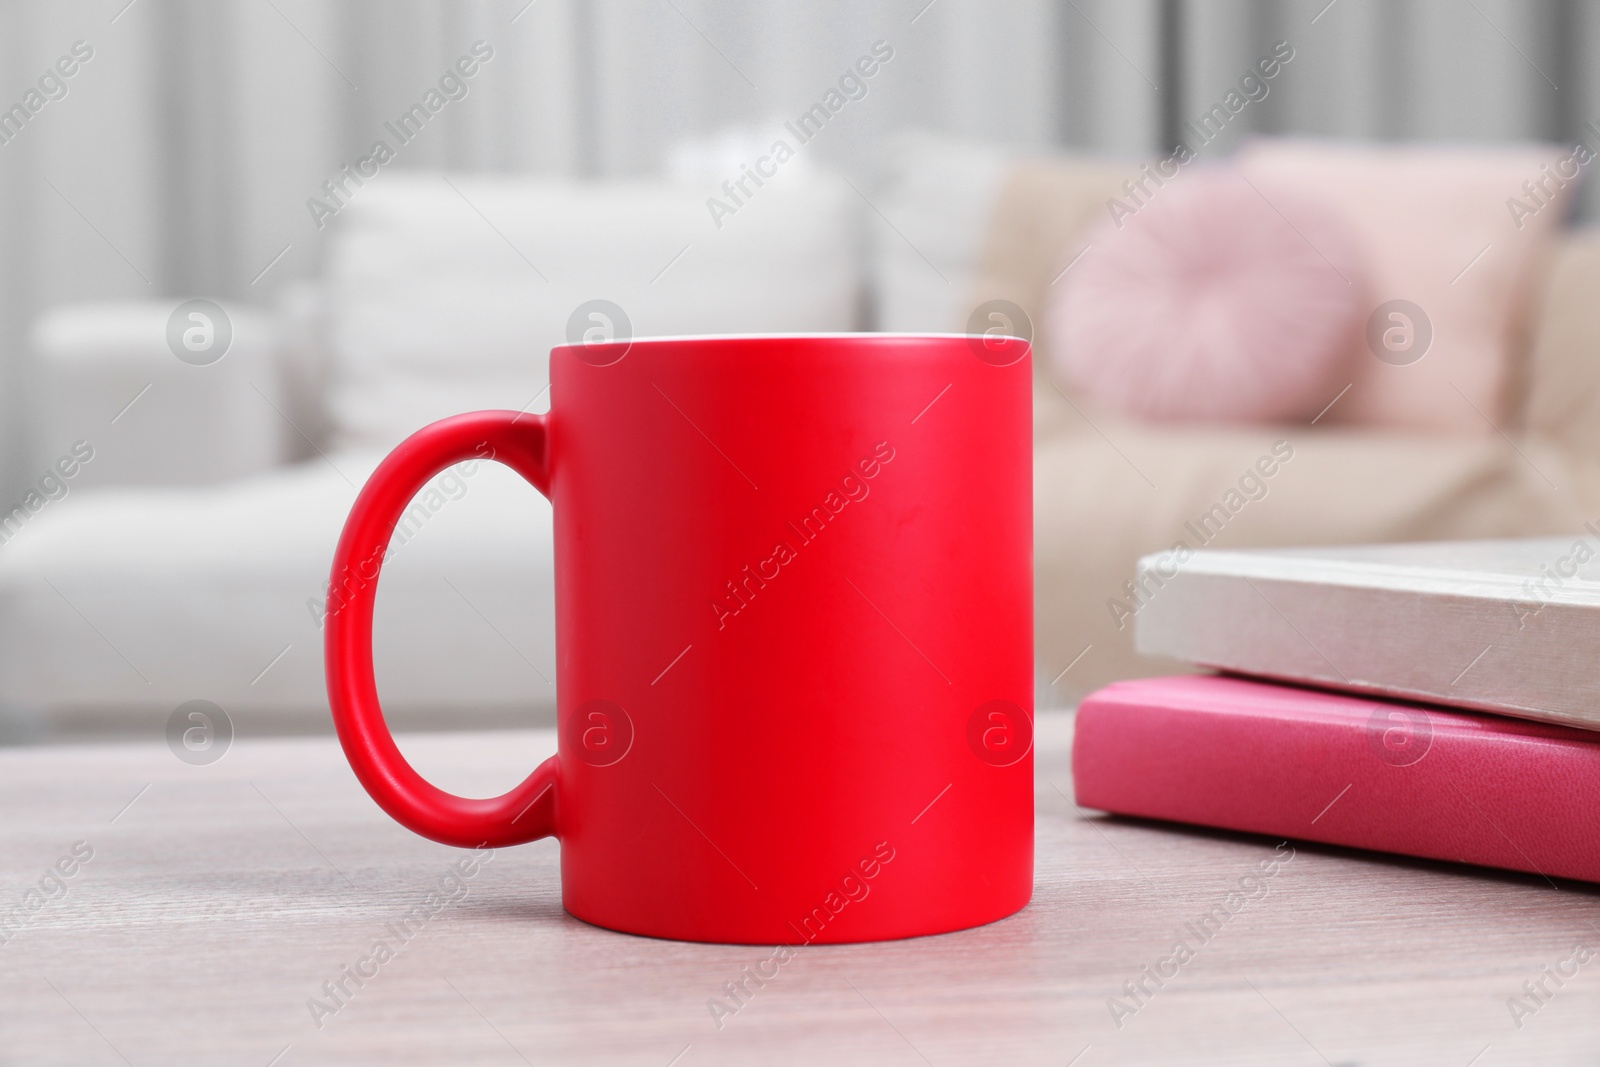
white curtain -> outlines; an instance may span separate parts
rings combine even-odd
[[[1600,37],[1600,14],[1590,2],[1494,0],[931,0],[462,0],[448,3],[413,0],[63,0],[0,5],[0,108],[19,102],[81,40],[94,52],[0,149],[0,415],[6,455],[17,456],[28,414],[27,327],[41,308],[64,300],[202,295],[268,302],[287,279],[315,274],[324,243],[305,202],[385,133],[478,40],[494,50],[468,82],[468,96],[445,107],[390,165],[599,177],[651,173],[681,139],[797,117],[880,39],[895,55],[870,81],[868,95],[816,140],[817,153],[869,189],[886,134],[915,127],[988,141],[1138,155],[1169,148],[1184,121],[1212,107],[1278,40],[1290,41],[1295,57],[1208,154],[1252,131],[1463,140],[1587,137],[1600,147],[1600,81],[1586,71]]]

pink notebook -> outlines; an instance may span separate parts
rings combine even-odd
[[[1077,714],[1072,762],[1078,804],[1086,808],[1255,833],[1600,882],[1600,733],[1400,702],[1373,700],[1229,677],[1180,676],[1114,683],[1085,698]]]

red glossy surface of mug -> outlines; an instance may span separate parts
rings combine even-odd
[[[434,423],[399,445],[362,490],[337,548],[326,639],[329,698],[341,741],[361,782],[386,811],[419,834],[456,846],[500,846],[552,835],[560,839],[564,907],[576,917],[615,930],[685,940],[777,944],[865,941],[950,931],[1001,919],[1031,897],[1033,843],[1031,358],[1025,342],[1003,338],[847,336],[669,339],[555,349],[549,416],[484,411]],[[513,467],[554,502],[559,752],[501,798],[469,800],[436,790],[409,767],[389,736],[377,701],[370,649],[373,596],[387,539],[412,494],[450,463],[489,457]]]

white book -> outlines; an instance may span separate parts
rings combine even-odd
[[[1142,558],[1130,602],[1139,651],[1230,672],[1355,692],[1420,700],[1600,730],[1600,530],[1591,527],[1578,537],[1249,551],[1201,550],[1182,560],[1170,552]]]

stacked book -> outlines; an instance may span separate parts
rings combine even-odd
[[[1221,672],[1118,682],[1087,697],[1078,712],[1072,762],[1079,805],[1110,812],[1600,882],[1600,530],[1593,537],[1272,551],[1199,551],[1181,562],[1166,553],[1142,559],[1134,588],[1135,625],[1139,650]]]

